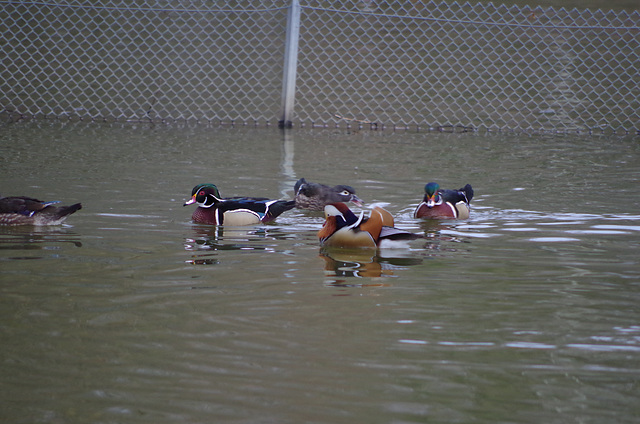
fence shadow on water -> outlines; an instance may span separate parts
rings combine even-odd
[[[292,126],[328,126],[499,131],[506,130],[637,133],[640,129],[640,16],[639,12],[542,8],[449,2],[402,2],[398,5],[370,0],[339,2],[276,1],[228,2],[221,9],[203,1],[186,2],[102,0],[90,3],[71,0],[67,2],[0,2],[0,27],[5,38],[0,47],[0,106],[9,119],[33,117],[147,121],[178,120],[266,125],[282,123],[285,111],[283,79],[292,68],[296,77],[294,109],[288,110]],[[288,25],[300,26],[292,67],[284,69]],[[299,21],[287,19],[293,5],[299,8]]]

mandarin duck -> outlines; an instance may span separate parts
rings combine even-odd
[[[388,211],[379,207],[375,207],[367,220],[363,219],[363,213],[358,217],[342,202],[325,205],[325,214],[326,220],[318,234],[320,242],[323,247],[360,248],[378,248],[384,240],[409,240],[421,237],[420,236],[394,227],[394,219]]]
[[[469,218],[470,208],[469,204],[473,197],[474,192],[470,184],[467,184],[462,188],[458,190],[450,190],[440,189],[439,183],[431,182],[425,185],[425,194],[423,200],[416,208],[414,214],[414,218],[433,218],[437,219],[442,218],[457,218],[464,219]]]
[[[81,204],[77,203],[70,206],[52,206],[60,201],[51,201],[47,202],[28,197],[20,196],[16,197],[0,197],[0,225],[14,226],[23,225],[45,226],[46,225],[59,225],[70,215],[82,208]]]
[[[296,207],[299,209],[315,210],[322,211],[327,204],[341,202],[346,203],[351,202],[358,206],[363,206],[362,200],[356,196],[356,192],[351,186],[343,185],[338,185],[331,187],[323,184],[308,182],[303,178],[296,182],[294,187]]]
[[[295,207],[295,201],[273,200],[266,198],[242,197],[222,198],[217,187],[213,184],[199,184],[193,188],[191,199],[184,203],[183,207],[194,203],[198,205],[192,216],[193,222],[206,224],[239,226],[246,225],[253,225],[263,222],[271,221],[284,212]]]

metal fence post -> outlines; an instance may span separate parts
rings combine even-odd
[[[300,22],[300,18],[301,10],[299,0],[292,0],[289,10],[287,20],[287,29],[284,61],[283,80],[281,106],[281,117],[278,124],[282,128],[288,128],[292,127],[292,119],[295,96],[296,73],[297,63]]]

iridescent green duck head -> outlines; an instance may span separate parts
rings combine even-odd
[[[195,203],[199,206],[207,208],[212,206],[222,201],[219,191],[216,185],[212,184],[199,184],[192,189],[191,198],[189,201],[185,202],[183,206],[186,206]]]
[[[434,182],[431,182],[425,185],[425,192],[424,201],[427,205],[429,208],[442,203],[442,199],[439,193],[440,187],[438,183]]]

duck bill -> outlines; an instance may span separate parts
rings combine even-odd
[[[196,203],[195,196],[193,196],[190,200],[184,203],[183,206],[186,206],[191,204]]]
[[[359,207],[363,207],[364,203],[362,200],[355,195],[353,195],[350,201],[351,202],[355,204],[355,205]]]
[[[433,197],[428,197],[426,203],[427,207],[431,208],[435,206],[435,202]]]

